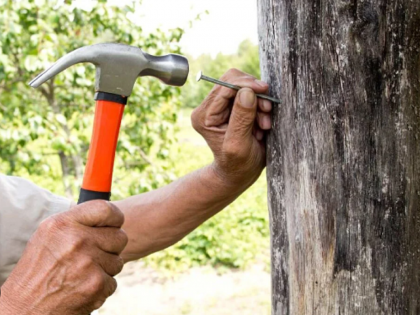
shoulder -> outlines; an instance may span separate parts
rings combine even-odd
[[[28,211],[37,211],[35,210],[54,213],[60,212],[68,210],[71,205],[71,201],[66,198],[54,194],[38,186],[30,181],[23,178],[12,176],[7,176],[0,173],[0,203],[2,206],[0,209],[1,213],[7,210],[15,212],[19,210]]]

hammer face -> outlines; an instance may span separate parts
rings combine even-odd
[[[187,59],[183,56],[172,54],[157,57],[145,53],[139,48],[122,44],[114,43],[103,43],[80,48],[62,57],[48,69],[41,73],[33,80],[29,84],[33,87],[37,87],[60,72],[72,65],[84,62],[90,62],[96,65],[97,70],[96,75],[95,90],[124,96],[128,97],[132,92],[133,86],[138,76],[153,76],[170,85],[181,86],[184,84],[188,76],[189,68]]]

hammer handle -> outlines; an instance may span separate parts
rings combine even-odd
[[[114,160],[120,127],[126,100],[119,96],[107,93],[97,93],[95,97],[96,103],[93,130],[83,182],[79,197],[78,204],[88,201],[97,199],[110,200]]]

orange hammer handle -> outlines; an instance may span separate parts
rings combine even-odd
[[[86,202],[90,200],[99,199],[110,200],[113,170],[115,155],[119,132],[125,104],[111,100],[97,99],[96,104],[93,129],[92,137],[80,195],[78,203]]]

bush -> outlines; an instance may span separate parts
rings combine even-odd
[[[220,213],[206,222],[182,240],[173,246],[163,251],[154,254],[144,259],[148,264],[159,269],[182,270],[196,266],[209,264],[213,266],[219,266],[233,268],[243,268],[260,258],[268,264],[269,234],[267,203],[267,192],[265,176],[265,171],[256,183],[233,203]],[[174,145],[171,152],[171,159],[175,161],[175,173],[181,176],[210,163],[213,159],[212,154],[205,142],[191,127],[189,121],[191,110],[183,110],[179,122],[180,128],[178,144]],[[176,161],[189,161],[189,163],[176,163]]]

